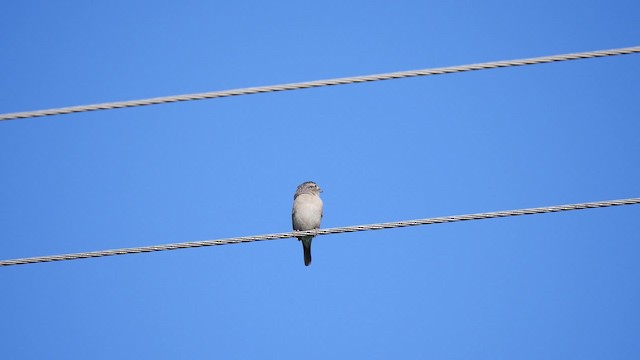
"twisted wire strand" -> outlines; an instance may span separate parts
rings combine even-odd
[[[0,266],[7,266],[91,258],[181,249],[233,244],[289,238],[305,235],[323,235],[395,228],[476,220],[557,212],[637,204],[640,204],[640,198],[623,199],[552,206],[481,213],[391,222],[331,228],[308,231],[289,232],[211,240],[197,241],[159,245],[86,252],[13,259],[0,261]]]
[[[631,54],[640,52],[640,46],[587,52],[571,53],[558,55],[511,60],[480,63],[467,65],[405,71],[370,75],[350,77],[268,86],[254,87],[199,93],[135,100],[76,106],[34,111],[0,114],[0,120],[10,120],[84,112],[142,106],[176,102],[217,98],[270,92],[294,90],[337,85],[341,85],[422,76],[436,75],[488,69],[539,64],[563,61],[601,57]]]

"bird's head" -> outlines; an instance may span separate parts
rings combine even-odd
[[[322,190],[316,183],[311,181],[307,181],[299,185],[297,188],[294,198],[301,194],[305,194],[320,195],[318,194],[322,192]]]

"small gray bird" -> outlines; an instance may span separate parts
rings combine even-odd
[[[318,229],[320,225],[323,214],[323,203],[319,195],[322,191],[316,183],[309,181],[303,183],[297,187],[294,198],[292,213],[292,223],[294,231],[304,231]],[[302,241],[304,256],[304,261],[306,267],[311,263],[311,243],[314,236],[301,236],[297,239]]]

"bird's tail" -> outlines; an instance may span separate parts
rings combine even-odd
[[[311,257],[311,245],[312,237],[303,237],[301,239],[303,247],[304,257],[304,262],[305,266],[309,266],[311,262],[312,258]]]

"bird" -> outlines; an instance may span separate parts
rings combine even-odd
[[[300,231],[317,230],[320,226],[321,220],[323,216],[323,202],[319,195],[323,191],[315,182],[307,181],[298,186],[295,192],[292,213],[292,225],[294,231]],[[298,240],[302,242],[303,248],[305,266],[309,266],[311,262],[311,244],[312,240],[315,235],[307,235],[297,237]]]

